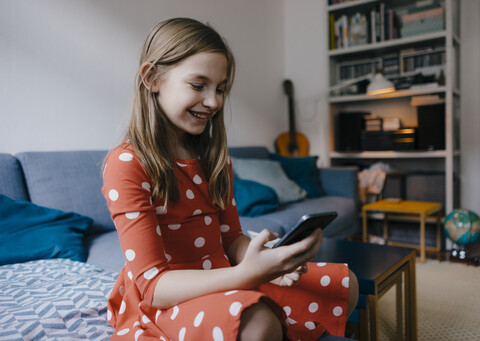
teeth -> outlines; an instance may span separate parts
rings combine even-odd
[[[208,115],[201,114],[191,111],[190,112],[191,114],[196,117],[200,119],[204,119],[208,118]]]

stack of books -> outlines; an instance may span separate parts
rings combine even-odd
[[[383,125],[382,118],[381,118],[376,115],[367,115],[364,117],[365,123],[365,131],[382,131]]]
[[[429,5],[413,7],[409,9],[408,13],[402,16],[402,21],[401,36],[405,37],[445,30],[445,9],[435,2],[425,2]]]

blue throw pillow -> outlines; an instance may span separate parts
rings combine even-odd
[[[274,211],[279,205],[279,201],[274,189],[254,181],[242,179],[234,176],[233,181],[234,194],[237,207],[240,216],[246,216],[253,217],[262,215]]]
[[[318,156],[298,157],[284,157],[277,154],[271,154],[271,159],[280,163],[288,177],[296,183],[300,187],[305,190],[310,198],[317,198],[325,195],[325,192],[321,185],[317,164]]]
[[[84,238],[93,221],[91,218],[85,217],[73,212],[69,213],[36,205],[28,201],[15,201],[4,195],[0,195],[0,265],[24,262],[38,259],[65,258],[78,261],[86,261],[87,253],[84,243]]]

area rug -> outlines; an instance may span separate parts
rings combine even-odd
[[[418,340],[423,341],[448,341],[455,340],[470,341],[480,341],[480,267],[458,263],[453,263],[445,261],[427,260],[427,263],[416,263],[418,335]],[[379,301],[380,331],[380,340],[400,340],[396,334],[395,305],[395,289],[391,288]]]

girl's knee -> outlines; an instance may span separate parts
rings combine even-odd
[[[282,326],[276,315],[274,313],[264,302],[258,302],[245,310],[242,314],[238,340],[243,341],[249,340],[253,341],[258,340],[258,341],[269,340],[283,340],[283,333]]]

